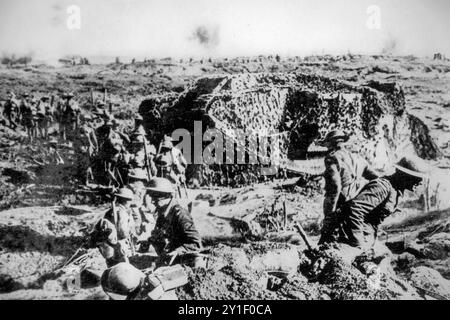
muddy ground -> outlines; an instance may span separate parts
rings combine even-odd
[[[190,189],[187,203],[191,202],[192,214],[203,237],[210,256],[207,270],[189,270],[189,284],[177,291],[181,299],[446,299],[450,298],[449,245],[449,211],[444,207],[425,213],[423,202],[410,194],[402,204],[403,212],[386,220],[379,240],[387,247],[386,259],[362,258],[353,266],[335,256],[336,247],[321,254],[307,251],[304,243],[295,231],[293,223],[300,222],[313,243],[317,242],[321,211],[323,180],[295,185],[299,177],[238,188],[214,188]],[[91,226],[108,208],[104,191],[83,189],[74,177],[71,162],[73,156],[70,145],[61,147],[65,165],[45,165],[45,146],[38,142],[32,145],[25,143],[25,134],[0,126],[0,299],[107,299],[102,290],[83,278],[81,289],[73,284],[82,268],[105,269],[104,261],[96,249],[82,249],[83,258],[60,268],[84,243]],[[408,111],[422,119],[429,127],[445,158],[450,157],[449,139],[450,135],[450,62],[406,57],[356,56],[347,55],[338,57],[285,58],[278,62],[268,58],[243,58],[218,61],[169,62],[61,67],[38,65],[21,68],[0,70],[0,97],[12,88],[17,93],[32,91],[37,95],[73,90],[82,105],[89,109],[89,92],[92,87],[98,99],[102,97],[103,88],[108,88],[108,99],[114,102],[113,111],[121,119],[123,127],[131,126],[131,118],[143,98],[153,94],[180,92],[187,83],[200,76],[221,73],[256,72],[299,72],[320,74],[356,83],[374,80],[397,80],[405,90]],[[353,256],[348,248],[341,248],[349,256]]]

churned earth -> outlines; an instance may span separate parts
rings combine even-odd
[[[424,211],[423,199],[410,193],[402,204],[403,212],[388,218],[383,225],[380,240],[384,245],[375,256],[358,257],[355,262],[350,261],[356,254],[349,248],[329,248],[322,252],[309,250],[293,226],[300,222],[313,245],[317,242],[321,217],[323,179],[304,175],[236,188],[206,187],[188,190],[189,198],[182,200],[189,208],[204,240],[207,259],[206,269],[188,270],[189,283],[176,291],[181,299],[450,299],[449,246],[449,210],[445,199],[434,203],[429,212]],[[108,298],[84,270],[95,270],[100,274],[106,267],[97,249],[85,247],[87,236],[93,225],[108,208],[106,192],[100,188],[83,189],[75,178],[71,162],[74,156],[70,144],[61,146],[62,165],[46,164],[46,146],[41,143],[27,144],[24,132],[14,132],[0,124],[0,299],[104,299]],[[89,92],[92,87],[99,100],[105,87],[108,91],[108,99],[114,102],[113,110],[124,128],[130,127],[140,101],[152,94],[173,94],[198,77],[220,73],[265,72],[299,72],[323,75],[354,83],[370,80],[395,80],[403,86],[407,103],[407,110],[424,121],[444,156],[438,164],[445,171],[450,151],[448,143],[450,136],[450,80],[450,62],[443,60],[437,61],[412,57],[365,56],[346,55],[337,57],[327,56],[283,58],[279,61],[267,57],[241,58],[219,61],[159,61],[147,63],[59,67],[35,64],[25,68],[2,69],[0,73],[0,97],[11,88],[18,93],[33,91],[36,95],[74,90],[85,111],[89,110]]]

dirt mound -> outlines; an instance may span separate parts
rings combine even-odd
[[[210,248],[213,256],[209,260],[207,269],[189,269],[189,283],[178,290],[178,296],[182,299],[307,299],[342,299],[347,300],[360,299],[421,299],[412,286],[395,274],[392,268],[376,264],[369,259],[364,260],[360,259],[351,264],[333,251],[315,252],[312,259],[311,252],[301,251],[296,246],[266,242],[230,246],[221,244]],[[367,268],[367,263],[371,263],[374,267]]]
[[[66,216],[64,208],[50,208],[30,207],[3,211],[0,217],[0,292],[8,292],[23,288],[42,288],[49,274],[59,266],[79,248],[85,241],[85,231],[96,215],[89,211],[81,210],[78,216],[73,216],[74,208],[68,208]]]

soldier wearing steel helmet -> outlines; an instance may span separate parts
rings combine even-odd
[[[187,167],[187,162],[183,155],[179,149],[173,146],[172,138],[168,136],[164,136],[162,143],[161,141],[160,149],[154,160],[157,170],[157,177],[163,177],[168,179],[177,186],[180,191],[180,185],[185,185],[185,171]],[[181,191],[178,192],[181,198]]]
[[[418,186],[426,179],[428,170],[426,165],[421,158],[413,157],[404,157],[395,165],[396,171],[391,175],[381,177],[371,181],[363,187],[356,197],[344,203],[340,209],[340,214],[338,230],[339,232],[338,242],[343,243],[366,250],[372,248],[375,243],[379,226],[385,218],[398,210],[398,203],[405,190],[413,191]]]
[[[156,150],[155,146],[150,143],[146,138],[145,131],[143,127],[139,127],[139,129],[133,132],[131,136],[130,153],[130,164],[129,162],[131,168],[140,168],[145,169],[149,178],[156,176],[157,170],[155,164],[154,159],[156,155]]]
[[[364,179],[368,180],[372,180],[378,177],[377,173],[371,168],[366,160],[359,155],[351,152],[345,146],[345,142],[349,141],[349,136],[340,130],[332,130],[326,135],[325,139],[321,141],[322,145],[328,148],[328,153],[325,159],[325,170],[324,174],[325,182],[325,196],[323,206],[324,218],[319,243],[324,243],[333,241],[337,235],[336,230],[337,212],[339,208],[344,202],[349,200],[357,194],[364,184]]]
[[[121,188],[114,194],[115,198],[112,203],[111,209],[107,211],[102,219],[97,223],[91,236],[92,241],[95,243],[106,260],[107,266],[111,266],[120,262],[128,261],[128,257],[133,253],[134,247],[135,227],[133,218],[130,209],[131,204],[134,199],[134,194],[129,188]]]
[[[16,122],[19,112],[19,102],[16,100],[15,95],[12,91],[9,91],[7,95],[7,99],[3,107],[3,114],[7,119],[9,123],[9,127],[14,130],[16,130],[17,126]]]
[[[149,244],[151,244],[159,256],[163,259],[169,258],[174,263],[177,258],[181,258],[184,254],[196,252],[202,250],[202,241],[190,213],[177,202],[175,198],[175,187],[168,179],[162,178],[153,178],[149,183],[147,190],[151,197],[156,209],[157,218],[155,227],[149,240]]]
[[[84,178],[84,183],[88,186],[89,180],[94,180],[92,168],[94,163],[94,159],[98,151],[98,144],[96,136],[94,130],[89,126],[89,122],[91,119],[90,115],[86,114],[80,116],[80,125],[77,130],[73,140],[73,146],[75,154],[77,170],[79,176]]]
[[[134,197],[131,207],[131,212],[135,222],[136,232],[135,232],[140,242],[147,240],[150,235],[150,233],[154,226],[155,222],[151,212],[155,209],[151,202],[151,197],[147,194],[146,185],[148,178],[146,173],[143,169],[137,168],[129,170],[127,188],[133,191]]]
[[[71,92],[70,92],[63,95],[64,103],[60,106],[61,114],[61,136],[63,140],[72,139],[72,138],[78,127],[79,123],[79,118],[81,111],[78,104],[73,99],[75,95]]]
[[[50,97],[48,96],[43,96],[39,102],[37,106],[37,114],[38,118],[37,123],[37,127],[40,137],[44,139],[48,139],[48,131],[50,126],[53,121],[53,113],[51,109],[50,101]]]

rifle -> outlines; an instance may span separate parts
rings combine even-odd
[[[294,226],[297,230],[297,231],[300,235],[304,241],[308,249],[311,251],[313,250],[313,247],[304,230],[300,224],[298,223],[297,222]]]
[[[147,141],[144,135],[144,145],[145,161],[146,169],[149,181],[152,177],[152,175],[150,169],[150,164],[147,151]]]

